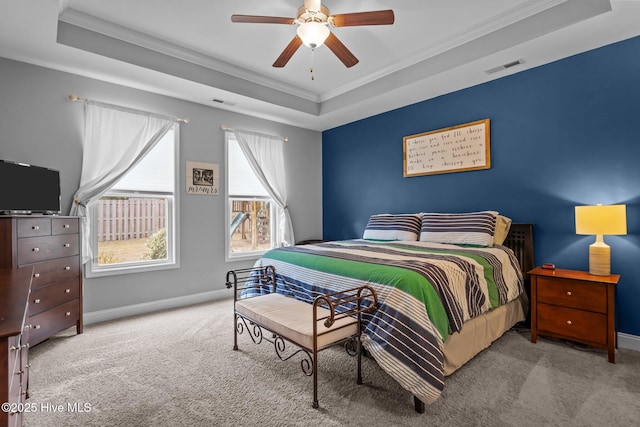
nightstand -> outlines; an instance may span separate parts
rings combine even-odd
[[[581,271],[558,269],[553,270],[537,267],[529,272],[531,279],[531,342],[536,343],[538,335],[571,340],[607,350],[609,363],[615,363],[615,349],[616,345],[615,328],[615,287],[619,281],[620,275],[597,276]]]

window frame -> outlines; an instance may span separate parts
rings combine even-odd
[[[231,132],[225,132],[225,233],[225,262],[231,262],[251,260],[255,260],[259,258],[269,250],[277,247],[277,231],[279,226],[278,217],[275,200],[269,196],[231,195],[229,191],[229,172],[232,166],[229,162],[229,142],[231,136],[237,142]],[[236,253],[231,252],[231,236],[230,234],[231,220],[230,214],[233,200],[258,201],[268,201],[270,204],[270,240],[271,244],[269,249],[249,251]]]
[[[166,198],[167,202],[167,260],[145,260],[136,262],[102,265],[98,265],[97,202],[91,202],[88,207],[91,211],[91,220],[89,225],[91,232],[91,249],[92,255],[87,264],[84,275],[88,278],[147,272],[180,268],[180,247],[179,240],[180,232],[179,228],[180,196],[180,126],[176,123],[170,131],[174,131],[174,175],[173,192],[145,191],[108,190],[101,197],[109,196],[118,197],[137,197]]]

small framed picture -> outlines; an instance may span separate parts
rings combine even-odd
[[[186,194],[207,195],[219,195],[219,165],[215,163],[210,163],[186,161]]]

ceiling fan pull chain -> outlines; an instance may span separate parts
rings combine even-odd
[[[311,67],[310,65],[311,80],[315,80],[314,73],[314,54],[315,50],[313,47],[311,50]]]

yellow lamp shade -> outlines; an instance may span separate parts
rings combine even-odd
[[[576,234],[596,235],[596,241],[589,246],[589,272],[594,275],[607,276],[610,274],[610,247],[603,241],[603,235],[623,235],[627,234],[626,218],[626,205],[609,205],[607,206],[598,205],[594,206],[575,206]]]
[[[626,205],[622,204],[616,205],[575,206],[576,234],[587,235],[627,235],[626,212]]]

